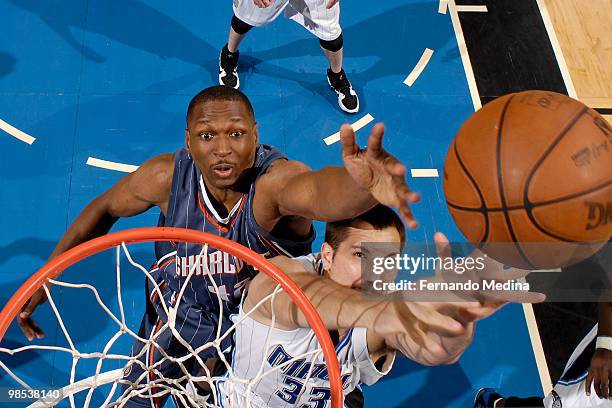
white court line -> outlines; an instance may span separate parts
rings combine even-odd
[[[481,108],[481,103],[472,67],[465,41],[456,6],[454,0],[448,0],[448,5],[451,17],[452,24],[454,29],[457,41],[467,80],[470,93],[475,111]]]
[[[30,145],[37,139],[29,135],[6,122],[0,119],[0,129],[1,129],[12,136]]]
[[[374,117],[369,114],[366,115],[352,124],[351,125],[352,129],[356,132],[374,120]],[[340,139],[340,132],[337,132],[323,139],[326,145],[330,145],[339,141]]]
[[[537,324],[533,310],[532,304],[523,304],[523,309],[534,355],[543,391],[546,396],[552,388],[552,384]],[[473,72],[461,26],[454,0],[448,0],[448,3],[452,22],[465,71],[467,80],[475,111],[481,108],[481,103]]]
[[[413,69],[403,82],[406,86],[412,86],[416,80],[420,75],[423,71],[431,58],[434,52],[432,49],[426,48],[423,53],[421,57]]]
[[[410,169],[411,173],[411,177],[415,178],[439,177],[438,171],[437,169]]]
[[[99,159],[91,157],[88,157],[86,164],[95,167],[111,170],[129,173],[133,172],[138,169],[139,166],[132,165],[115,162],[104,160]]]
[[[522,304],[524,313],[531,342],[542,387],[545,395],[548,395],[553,388],[552,382],[546,360],[537,324],[534,313],[532,304],[526,303],[527,304]]]
[[[447,0],[440,0],[439,3],[438,13],[442,14],[446,14],[446,9],[447,11],[448,4]]]
[[[547,8],[544,0],[537,0],[537,3],[552,46],[560,70],[569,96],[573,98],[577,99],[576,91],[560,45],[558,40]]]
[[[460,12],[488,12],[487,6],[485,5],[458,5],[460,6],[456,6],[457,11]]]

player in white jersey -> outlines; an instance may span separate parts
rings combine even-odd
[[[285,16],[297,22],[318,38],[321,47],[330,64],[327,74],[327,79],[330,86],[337,94],[339,107],[347,113],[356,113],[359,109],[359,99],[343,69],[343,40],[342,31],[339,20],[340,12],[340,6],[338,0],[234,0],[233,14],[228,41],[221,51],[219,59],[219,84],[237,88],[241,85],[237,71],[239,55],[238,47],[244,37],[252,27],[259,27],[274,21],[283,11]]]
[[[474,408],[608,408],[612,408],[612,335],[612,303],[600,303],[599,324],[594,327],[579,344],[570,357],[560,378],[552,390],[545,398],[539,397],[520,398],[516,397],[504,397],[491,388],[483,388],[477,393]]]
[[[336,344],[336,349],[341,369],[341,378],[345,396],[360,384],[372,385],[391,370],[397,351],[417,362],[428,365],[450,364],[456,361],[471,341],[474,329],[474,322],[495,312],[503,304],[499,302],[476,302],[432,304],[431,312],[436,313],[438,326],[450,328],[447,333],[420,332],[418,325],[411,324],[411,302],[368,300],[357,291],[361,284],[361,262],[363,257],[373,255],[362,243],[383,243],[392,253],[383,254],[389,256],[399,253],[405,239],[404,227],[398,216],[388,207],[379,205],[354,219],[327,224],[325,242],[320,253],[296,258],[277,257],[271,260],[296,282],[317,309]],[[264,408],[304,406],[322,408],[329,406],[330,392],[326,366],[321,354],[311,355],[319,346],[315,334],[290,298],[282,292],[275,294],[273,302],[259,303],[275,291],[276,283],[264,274],[259,274],[252,282],[238,314],[233,317],[236,326],[231,378],[217,383],[217,395],[221,407],[246,407],[248,397],[251,407]],[[353,406],[345,400],[345,407]],[[456,331],[457,325],[464,330]]]

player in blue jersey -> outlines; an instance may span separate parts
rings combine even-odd
[[[91,202],[70,226],[50,256],[56,256],[72,247],[109,231],[118,218],[137,215],[155,206],[161,210],[159,225],[196,229],[223,236],[266,256],[286,255],[297,256],[309,253],[313,235],[312,220],[333,221],[354,217],[370,209],[379,202],[396,208],[410,228],[416,226],[408,205],[418,200],[418,195],[410,191],[405,181],[405,167],[382,148],[383,125],[376,125],[371,132],[366,150],[358,149],[352,129],[346,125],[341,128],[343,166],[329,166],[316,171],[299,162],[290,160],[276,149],[259,143],[258,130],[251,104],[244,94],[229,87],[215,86],[204,90],[194,97],[188,107],[185,147],[174,154],[163,154],[145,162],[139,169],[118,181],[113,187]],[[159,242],[155,246],[157,262],[152,272],[166,302],[170,304],[192,266],[196,273],[178,308],[175,325],[194,349],[209,340],[219,326],[228,327],[228,312],[235,311],[243,290],[255,273],[251,266],[234,264],[233,258],[214,250],[200,258],[201,246],[180,244],[175,247],[168,243]],[[157,341],[180,355],[182,348],[170,334],[155,332],[166,320],[157,292],[152,291],[149,282],[146,312],[139,333],[144,339],[156,335]],[[27,339],[41,338],[44,333],[31,317],[34,309],[47,298],[43,290],[38,290],[24,307],[17,320]],[[219,321],[218,301],[207,278],[196,270],[205,264],[209,265],[223,301],[223,318]],[[159,360],[161,353],[152,346],[142,357],[145,365]],[[143,367],[133,364],[127,378],[137,378]],[[142,399],[136,406],[150,406],[148,399]],[[133,352],[138,354],[143,345],[136,343]],[[158,370],[175,369],[161,365]]]

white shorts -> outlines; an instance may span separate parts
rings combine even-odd
[[[257,27],[262,26],[274,20],[284,11],[286,17],[295,21],[304,27],[321,40],[330,41],[334,40],[339,37],[342,31],[339,23],[340,9],[339,1],[330,9],[325,9],[329,0],[274,0],[271,5],[266,8],[260,8],[255,5],[254,0],[233,0],[233,9],[236,17],[248,24]]]
[[[560,379],[555,386],[553,390],[544,400],[544,406],[547,408],[588,408],[592,407],[603,408],[612,408],[612,401],[604,399],[600,399],[595,392],[594,388],[592,385],[590,396],[587,396],[585,390],[585,382],[591,359],[594,348],[594,344],[597,333],[597,324],[579,344],[571,356]]]

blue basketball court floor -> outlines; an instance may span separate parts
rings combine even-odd
[[[164,152],[172,152],[183,146],[186,107],[193,94],[217,82],[217,59],[220,48],[225,44],[232,11],[231,2],[186,0],[179,3],[159,0],[4,0],[0,2],[0,120],[21,131],[0,132],[1,161],[2,227],[0,234],[0,304],[4,304],[13,293],[45,261],[63,232],[85,205],[124,175],[121,171],[96,167],[94,159],[133,165]],[[353,116],[341,113],[325,79],[326,61],[315,38],[297,24],[282,17],[264,28],[252,30],[241,46],[240,76],[243,90],[252,101],[260,131],[260,141],[281,148],[290,158],[302,161],[314,168],[341,163],[339,143],[325,144],[324,139],[338,131],[343,122],[366,124],[356,134],[363,145],[374,122],[386,123],[385,146],[412,169],[442,169],[447,147],[463,120],[475,110],[450,13],[439,13],[439,1],[388,0],[379,2],[352,0],[341,3],[345,46],[345,70],[361,98],[361,111]],[[542,394],[542,386],[522,305],[510,305],[477,326],[474,342],[456,365],[429,368],[399,358],[391,374],[365,391],[367,407],[470,407],[476,390],[484,385],[523,395]],[[440,177],[409,177],[409,184],[424,197],[413,209],[421,227],[408,236],[413,241],[431,241],[434,231],[444,231],[451,240],[462,240],[445,206]],[[86,344],[103,344],[117,327],[99,312],[90,311],[78,292],[60,291],[58,301],[73,321],[76,338]],[[11,367],[33,386],[65,385],[71,362],[67,358],[30,353],[10,360]],[[105,293],[112,297],[115,283],[112,262],[99,261],[80,268]],[[129,312],[137,326],[143,307],[141,274],[125,275],[125,290],[132,295]],[[41,326],[49,332],[41,344],[62,338],[47,303],[35,315]],[[144,215],[119,221],[112,230],[155,225],[159,213],[152,211]],[[27,343],[16,324],[11,326],[1,346],[14,348]],[[404,83],[428,48],[434,52],[411,87]],[[153,258],[146,248],[139,254],[146,266]],[[15,383],[1,372],[0,387]],[[322,240],[321,224],[317,224],[317,246]]]

